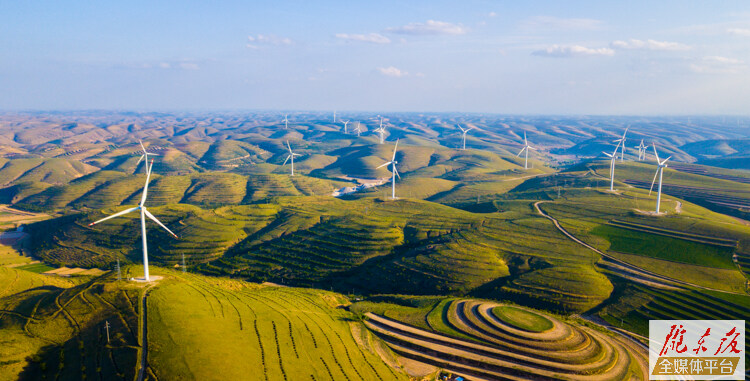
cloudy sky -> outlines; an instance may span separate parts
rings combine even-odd
[[[140,1],[106,2],[60,1],[0,1],[0,110],[41,109],[227,110],[231,109],[419,111],[484,112],[516,114],[747,114],[750,107],[750,4],[746,1],[565,1],[435,1],[255,1]]]

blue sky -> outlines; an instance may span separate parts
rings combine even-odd
[[[0,110],[57,109],[209,110],[236,109],[488,112],[516,114],[747,114],[750,92],[750,3],[743,1],[659,1],[604,2],[600,1],[425,1],[351,1],[128,1],[123,3],[84,1],[0,1]]]

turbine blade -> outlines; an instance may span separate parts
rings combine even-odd
[[[147,175],[147,176],[142,195],[141,200],[139,206],[143,206],[146,200],[147,196],[147,192],[148,186],[150,179],[151,172],[153,165],[153,158],[151,164],[148,168]]]
[[[292,155],[288,155],[283,164],[281,165],[283,166],[285,165]]]
[[[394,164],[393,168],[395,175],[399,178],[397,179],[401,180],[400,175],[397,169],[396,168],[395,164]]]
[[[656,149],[655,143],[651,143],[653,144],[653,148],[657,163],[661,162],[660,161],[657,150]]]
[[[396,151],[397,153],[397,148],[399,140],[398,138],[396,143],[395,143],[392,159],[392,161],[395,161]]]
[[[137,166],[142,160],[143,162],[143,160],[146,155],[144,155],[146,154],[142,155],[139,159],[136,164]]]
[[[601,152],[603,153],[608,157],[610,157],[611,159],[612,155],[612,154],[605,152]]]
[[[142,142],[139,138],[139,143],[145,155],[146,151],[146,150],[142,143]]]
[[[517,155],[518,158],[528,147],[529,146],[525,146],[525,148],[524,146],[520,152],[519,150],[519,153]]]
[[[660,165],[663,165],[672,157],[670,156],[668,157],[661,162]]]
[[[163,224],[154,216],[146,209],[144,207],[144,214],[168,232],[173,236],[178,239],[178,236],[169,229]]]
[[[292,150],[288,141],[288,140],[286,141],[288,148],[289,152],[292,153]]]
[[[387,162],[375,168],[378,169],[388,165],[392,163],[390,160],[389,162]]]
[[[657,171],[656,171],[653,179],[651,185],[649,192],[649,196],[651,195],[656,178],[659,172],[660,168],[657,168]]]
[[[526,133],[524,130],[524,139],[525,145],[529,146],[528,145],[528,141],[527,140]]]
[[[112,215],[96,221],[89,224],[88,226],[92,226],[94,225],[110,219],[124,215],[134,211],[138,211],[139,207],[134,207],[129,209],[116,213]]]

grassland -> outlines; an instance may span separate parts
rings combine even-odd
[[[553,328],[553,323],[548,319],[530,311],[511,306],[499,306],[501,307],[496,307],[491,310],[492,314],[506,323],[520,329],[532,332],[543,332]]]

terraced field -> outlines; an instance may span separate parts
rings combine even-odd
[[[647,380],[647,351],[638,344],[623,337],[571,323],[519,307],[511,307],[497,303],[466,299],[457,299],[441,303],[426,317],[433,330],[425,330],[368,312],[366,326],[385,341],[392,350],[402,356],[441,368],[455,374],[461,374],[473,380],[520,380],[533,379],[544,380],[567,379],[594,380],[635,379]],[[527,325],[531,317],[537,322],[536,329],[529,329]]]

